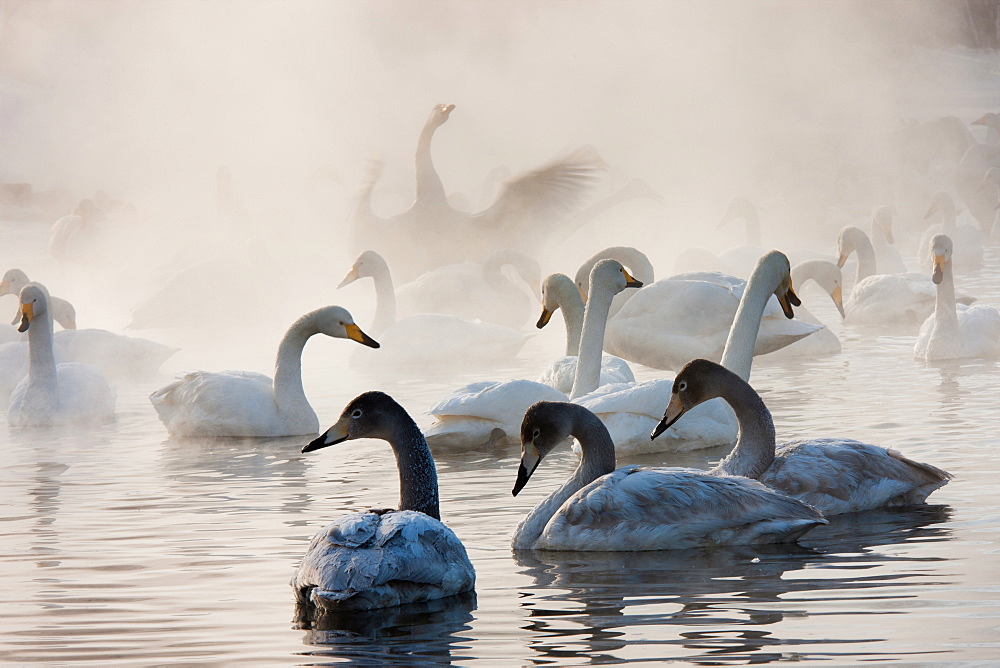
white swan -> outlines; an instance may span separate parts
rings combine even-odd
[[[66,300],[50,295],[48,305],[51,318],[65,329],[76,329],[76,312],[72,304]],[[25,272],[19,269],[15,268],[6,271],[0,281],[0,296],[11,294],[17,297],[23,287],[27,285],[30,281]],[[20,312],[18,312],[13,324],[17,324],[20,319]]]
[[[105,423],[114,419],[116,392],[93,366],[75,363],[56,364],[52,340],[52,322],[48,307],[48,294],[44,287],[36,283],[30,283],[19,292],[22,316],[19,331],[28,331],[29,363],[28,373],[12,391],[7,418],[12,427],[28,427],[75,423]]]
[[[876,265],[885,273],[893,274],[904,273],[908,270],[898,250],[893,244],[894,239],[892,229],[893,213],[892,208],[886,205],[875,207],[872,213],[870,224],[870,237],[876,256]]]
[[[566,355],[556,359],[543,371],[537,380],[567,394],[571,391],[576,374],[585,307],[580,293],[572,279],[565,274],[550,274],[543,283],[541,289],[542,313],[536,325],[540,329],[547,324],[555,311],[561,309],[566,330]],[[635,382],[635,377],[627,362],[619,358],[604,354],[601,361],[600,385],[625,382]]]
[[[931,259],[929,252],[932,237],[940,233],[948,235],[954,243],[952,262],[953,268],[961,272],[973,271],[982,267],[984,251],[983,236],[977,226],[965,223],[960,224],[956,221],[958,216],[954,199],[945,191],[936,191],[932,197],[931,203],[924,217],[927,221],[940,214],[941,223],[929,226],[921,235],[917,255],[921,268],[930,265]]]
[[[925,320],[920,329],[914,349],[914,354],[917,359],[928,361],[962,358],[1000,357],[1000,314],[994,307],[983,305],[956,305],[952,267],[953,253],[952,241],[947,235],[937,234],[930,241],[930,252],[933,263],[932,281],[937,285],[934,313]]]
[[[617,261],[627,268],[631,275],[644,286],[652,284],[655,278],[653,266],[646,255],[634,247],[622,246],[615,246],[600,250],[581,264],[574,277],[574,281],[584,300],[588,298],[589,283],[592,270],[599,261],[605,259],[612,259]],[[615,296],[609,314],[609,318],[615,316],[628,300],[637,293],[633,290],[626,290]]]
[[[513,329],[460,316],[435,313],[418,314],[396,321],[396,299],[389,267],[380,254],[369,250],[360,255],[337,288],[342,288],[362,277],[373,278],[376,295],[376,312],[372,327],[373,334],[379,337],[383,349],[376,355],[352,355],[352,361],[380,368],[395,368],[399,366],[432,366],[436,368],[450,368],[491,364],[508,361],[519,353],[529,337]]]
[[[636,293],[608,323],[605,346],[607,352],[627,360],[655,368],[675,370],[691,359],[702,357],[720,360],[743,293],[747,288],[747,281],[716,272],[695,272],[676,276],[655,282]],[[753,354],[760,355],[782,348],[819,330],[821,326],[788,317],[778,301],[769,297],[774,287],[759,294],[765,303],[756,339],[751,341]]]
[[[433,457],[418,427],[403,408],[390,397],[380,392],[367,392],[352,400],[332,427],[301,450],[305,453],[356,438],[376,438],[388,441],[395,455],[400,483],[400,498],[397,510],[383,509],[354,513],[329,524],[316,534],[291,580],[297,603],[308,618],[333,612],[382,608],[443,598],[473,590],[475,583],[475,572],[464,547],[453,531],[440,521],[437,476]]]
[[[50,229],[48,250],[51,256],[59,262],[78,261],[94,250],[99,231],[97,225],[104,218],[103,214],[90,199],[82,199],[74,209],[72,214],[60,218],[54,222]]]
[[[844,314],[843,304],[842,271],[835,263],[824,260],[806,260],[795,265],[791,270],[792,283],[800,292],[808,281],[814,281],[829,295],[843,318]],[[841,342],[835,334],[802,305],[796,308],[796,318],[824,327],[820,330],[802,339],[769,354],[767,359],[783,359],[787,357],[807,355],[811,356],[835,354],[839,354],[842,350]]]
[[[512,548],[585,551],[623,551],[680,549],[726,544],[731,545],[793,541],[814,527],[826,523],[819,511],[746,478],[714,476],[692,470],[628,466],[616,469],[615,445],[601,421],[584,407],[569,403],[541,402],[528,409],[521,426],[522,454],[513,494],[517,495],[545,456],[570,435],[578,440],[582,454],[580,464],[568,481],[539,504],[519,523],[512,537]]]
[[[541,277],[539,262],[519,251],[508,248],[493,252],[482,262],[469,262],[443,266],[422,275],[413,281],[401,286],[395,291],[400,318],[421,313],[436,313],[458,315],[517,329],[529,321],[535,308],[531,296],[539,292]],[[503,274],[503,268],[510,266],[517,272],[518,280],[512,280]]]
[[[678,373],[664,418],[650,436],[654,438],[677,422],[688,410],[710,399],[721,398],[731,405],[739,420],[740,434],[736,447],[711,473],[723,476],[744,476],[756,479],[774,490],[793,497],[829,515],[922,503],[931,492],[947,483],[951,476],[938,468],[910,460],[898,452],[849,439],[830,438],[798,440],[775,447],[775,433],[771,415],[757,393],[739,376],[708,360],[694,360]]]
[[[838,266],[842,267],[851,253],[856,252],[858,257],[856,279],[851,293],[845,301],[846,322],[856,324],[915,324],[923,321],[933,310],[935,289],[928,277],[916,273],[896,274],[877,274],[874,249],[867,235],[857,227],[847,226],[842,229],[838,238]]]
[[[319,422],[304,393],[301,374],[301,354],[309,338],[320,333],[336,338],[347,338],[376,349],[380,345],[358,327],[347,310],[337,306],[328,306],[303,315],[290,326],[279,344],[273,380],[263,374],[242,371],[192,372],[152,393],[150,399],[159,417],[171,434],[185,436],[272,437],[312,434],[318,432]]]

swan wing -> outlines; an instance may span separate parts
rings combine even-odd
[[[745,478],[711,476],[686,469],[654,468],[626,466],[604,476],[581,489],[564,503],[548,522],[534,547],[538,549],[619,551],[626,550],[683,549],[708,545],[791,541],[825,520],[815,509]]]
[[[271,378],[260,373],[241,371],[225,371],[217,372],[197,371],[188,374],[150,394],[150,401],[169,432],[176,435],[227,436],[256,436],[288,435],[283,429],[274,396]]]

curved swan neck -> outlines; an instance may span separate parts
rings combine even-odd
[[[440,126],[438,109],[436,107],[432,112],[430,117],[424,126],[419,137],[415,156],[416,176],[416,200],[421,201],[435,200],[441,202],[446,202],[447,198],[440,178],[434,166],[431,154],[431,143],[435,130]]]
[[[867,235],[859,229],[850,236],[858,259],[855,283],[855,285],[865,278],[877,273],[876,257],[873,245]]]
[[[371,328],[373,336],[378,336],[396,322],[396,299],[389,266],[382,257],[372,253],[368,259],[370,267],[368,273],[373,279],[376,296],[376,309]]]
[[[711,472],[717,474],[742,476],[757,479],[766,471],[773,461],[775,452],[775,433],[772,417],[761,398],[748,383],[732,374],[720,374],[715,395],[725,400],[732,408],[737,418],[739,429],[739,433],[736,445],[727,457],[722,460]]]
[[[301,317],[292,324],[283,337],[277,351],[273,384],[274,395],[279,411],[283,414],[288,414],[303,407],[314,415],[304,393],[301,374],[301,356],[305,345],[310,337],[319,331],[314,321],[314,312]]]
[[[560,277],[548,279],[547,290],[551,290],[553,299],[558,306],[562,313],[566,332],[566,356],[575,356],[579,355],[585,308],[581,295],[571,279],[564,275],[557,275]]]
[[[419,511],[440,520],[438,484],[436,469],[431,452],[419,428],[408,415],[407,419],[396,422],[387,439],[393,449],[399,474],[400,492],[399,509]]]
[[[596,390],[600,384],[600,373],[606,325],[614,293],[610,290],[601,288],[592,284],[588,301],[585,307],[576,373],[570,397],[574,399]]]
[[[494,284],[508,284],[509,280],[502,272],[502,267],[506,265],[512,266],[523,281],[537,291],[538,286],[540,270],[537,262],[519,251],[512,249],[503,249],[490,254],[483,264],[483,273],[486,280]]]
[[[765,262],[766,256],[759,261],[746,285],[738,306],[737,312],[729,332],[721,361],[722,366],[737,374],[743,381],[748,381],[750,376],[755,345],[763,312],[769,299],[780,283],[780,277],[771,262]]]

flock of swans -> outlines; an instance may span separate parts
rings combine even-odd
[[[274,377],[244,371],[192,371],[151,393],[148,400],[168,432],[175,436],[272,438],[316,435],[321,424],[302,387],[302,350],[316,334],[357,342],[351,364],[394,369],[442,368],[471,359],[485,369],[519,355],[532,323],[543,329],[561,309],[566,333],[566,352],[532,379],[480,379],[449,392],[427,410],[436,422],[423,432],[404,408],[383,392],[364,392],[346,406],[335,424],[301,450],[306,453],[361,437],[387,440],[395,455],[401,493],[397,507],[347,515],[316,533],[292,580],[296,601],[310,615],[383,607],[452,596],[475,588],[475,570],[462,543],[440,518],[438,482],[432,451],[520,445],[522,457],[512,485],[516,496],[551,450],[572,441],[580,462],[565,483],[529,512],[512,534],[512,548],[585,551],[651,550],[794,541],[836,514],[920,503],[952,477],[946,472],[883,447],[829,435],[777,445],[772,416],[750,381],[754,355],[838,354],[842,342],[802,307],[795,287],[813,281],[827,293],[846,323],[917,327],[913,357],[923,361],[1000,356],[1000,313],[956,292],[956,274],[977,270],[983,263],[983,244],[998,241],[982,220],[958,224],[954,196],[943,191],[932,194],[924,219],[941,223],[928,229],[920,248],[921,270],[908,273],[894,244],[894,207],[873,207],[869,234],[854,224],[840,229],[836,258],[806,257],[793,266],[785,252],[762,249],[759,216],[749,200],[736,199],[721,220],[745,219],[751,243],[717,254],[696,250],[680,264],[686,272],[656,280],[652,261],[638,249],[621,246],[600,250],[570,274],[543,275],[525,230],[556,211],[568,218],[600,163],[591,150],[583,151],[507,182],[495,204],[476,214],[453,208],[430,158],[431,137],[455,110],[453,105],[436,105],[418,140],[416,201],[392,220],[374,217],[370,201],[378,174],[363,188],[354,220],[354,243],[365,245],[338,288],[371,277],[377,307],[366,334],[345,307],[326,305],[292,322],[277,348]],[[14,268],[3,276],[0,293],[17,295],[16,332],[4,329],[0,357],[11,428],[113,421],[116,391],[105,376],[124,372],[114,363],[154,370],[176,350],[156,343],[100,330],[76,330],[74,308]],[[996,216],[1000,174],[997,154],[969,147],[976,170],[963,160],[955,177],[980,182],[972,192],[955,183],[955,194],[970,193],[980,214]],[[711,470],[617,465],[616,456],[682,451],[723,446],[730,453]],[[55,256],[97,216],[91,202],[55,224],[52,242]],[[481,263],[455,256],[460,244],[431,248],[420,242],[427,230],[479,241]],[[390,269],[403,252],[419,262],[399,266],[407,282],[395,288]],[[677,374],[639,383],[630,364]],[[856,277],[848,294],[841,269],[855,255]],[[981,204],[985,191],[994,199],[988,212]]]

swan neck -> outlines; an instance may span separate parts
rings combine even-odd
[[[613,297],[610,291],[605,289],[592,289],[584,311],[583,321],[576,373],[570,398],[574,399],[596,390],[600,384],[600,373],[606,324]]]
[[[566,356],[579,356],[585,309],[579,293],[572,281],[567,280],[559,286],[558,292],[554,295],[562,314],[566,332]]]
[[[723,366],[739,376],[745,382],[749,381],[751,371],[754,349],[764,310],[771,295],[777,287],[777,282],[769,279],[769,272],[762,271],[765,267],[761,266],[756,269],[749,279],[739,303],[736,315],[730,329],[721,360]]]
[[[44,387],[52,393],[54,400],[57,400],[57,367],[53,347],[53,327],[51,315],[47,310],[41,317],[33,319],[28,330],[29,362],[29,386],[36,389]]]
[[[736,445],[727,457],[722,460],[712,473],[740,476],[757,479],[766,471],[773,461],[775,452],[775,432],[771,414],[760,397],[749,384],[730,377],[722,386],[719,396],[729,404],[736,415],[739,431]]]
[[[390,270],[387,264],[383,264],[371,272],[376,296],[376,309],[371,328],[373,336],[377,337],[396,322],[397,313],[395,292]]]
[[[865,278],[877,273],[876,257],[873,246],[870,239],[865,235],[858,235],[855,245],[858,261],[856,275],[855,285]]]
[[[934,319],[939,326],[951,326],[956,333],[959,331],[953,274],[951,262],[946,262],[943,268],[941,281],[936,287]]]
[[[415,161],[416,171],[416,200],[421,201],[431,199],[446,201],[446,197],[443,185],[433,163],[431,152],[431,142],[435,131],[438,125],[433,114],[425,125],[418,139]]]
[[[287,415],[305,408],[312,413],[304,392],[301,374],[301,356],[305,345],[309,338],[318,331],[310,313],[298,319],[287,331],[280,342],[276,358],[273,388],[276,401],[280,414]]]
[[[411,419],[407,424],[398,424],[388,439],[394,452],[399,476],[400,492],[399,509],[422,512],[436,519],[440,519],[438,486],[436,469],[431,452],[419,428]]]

